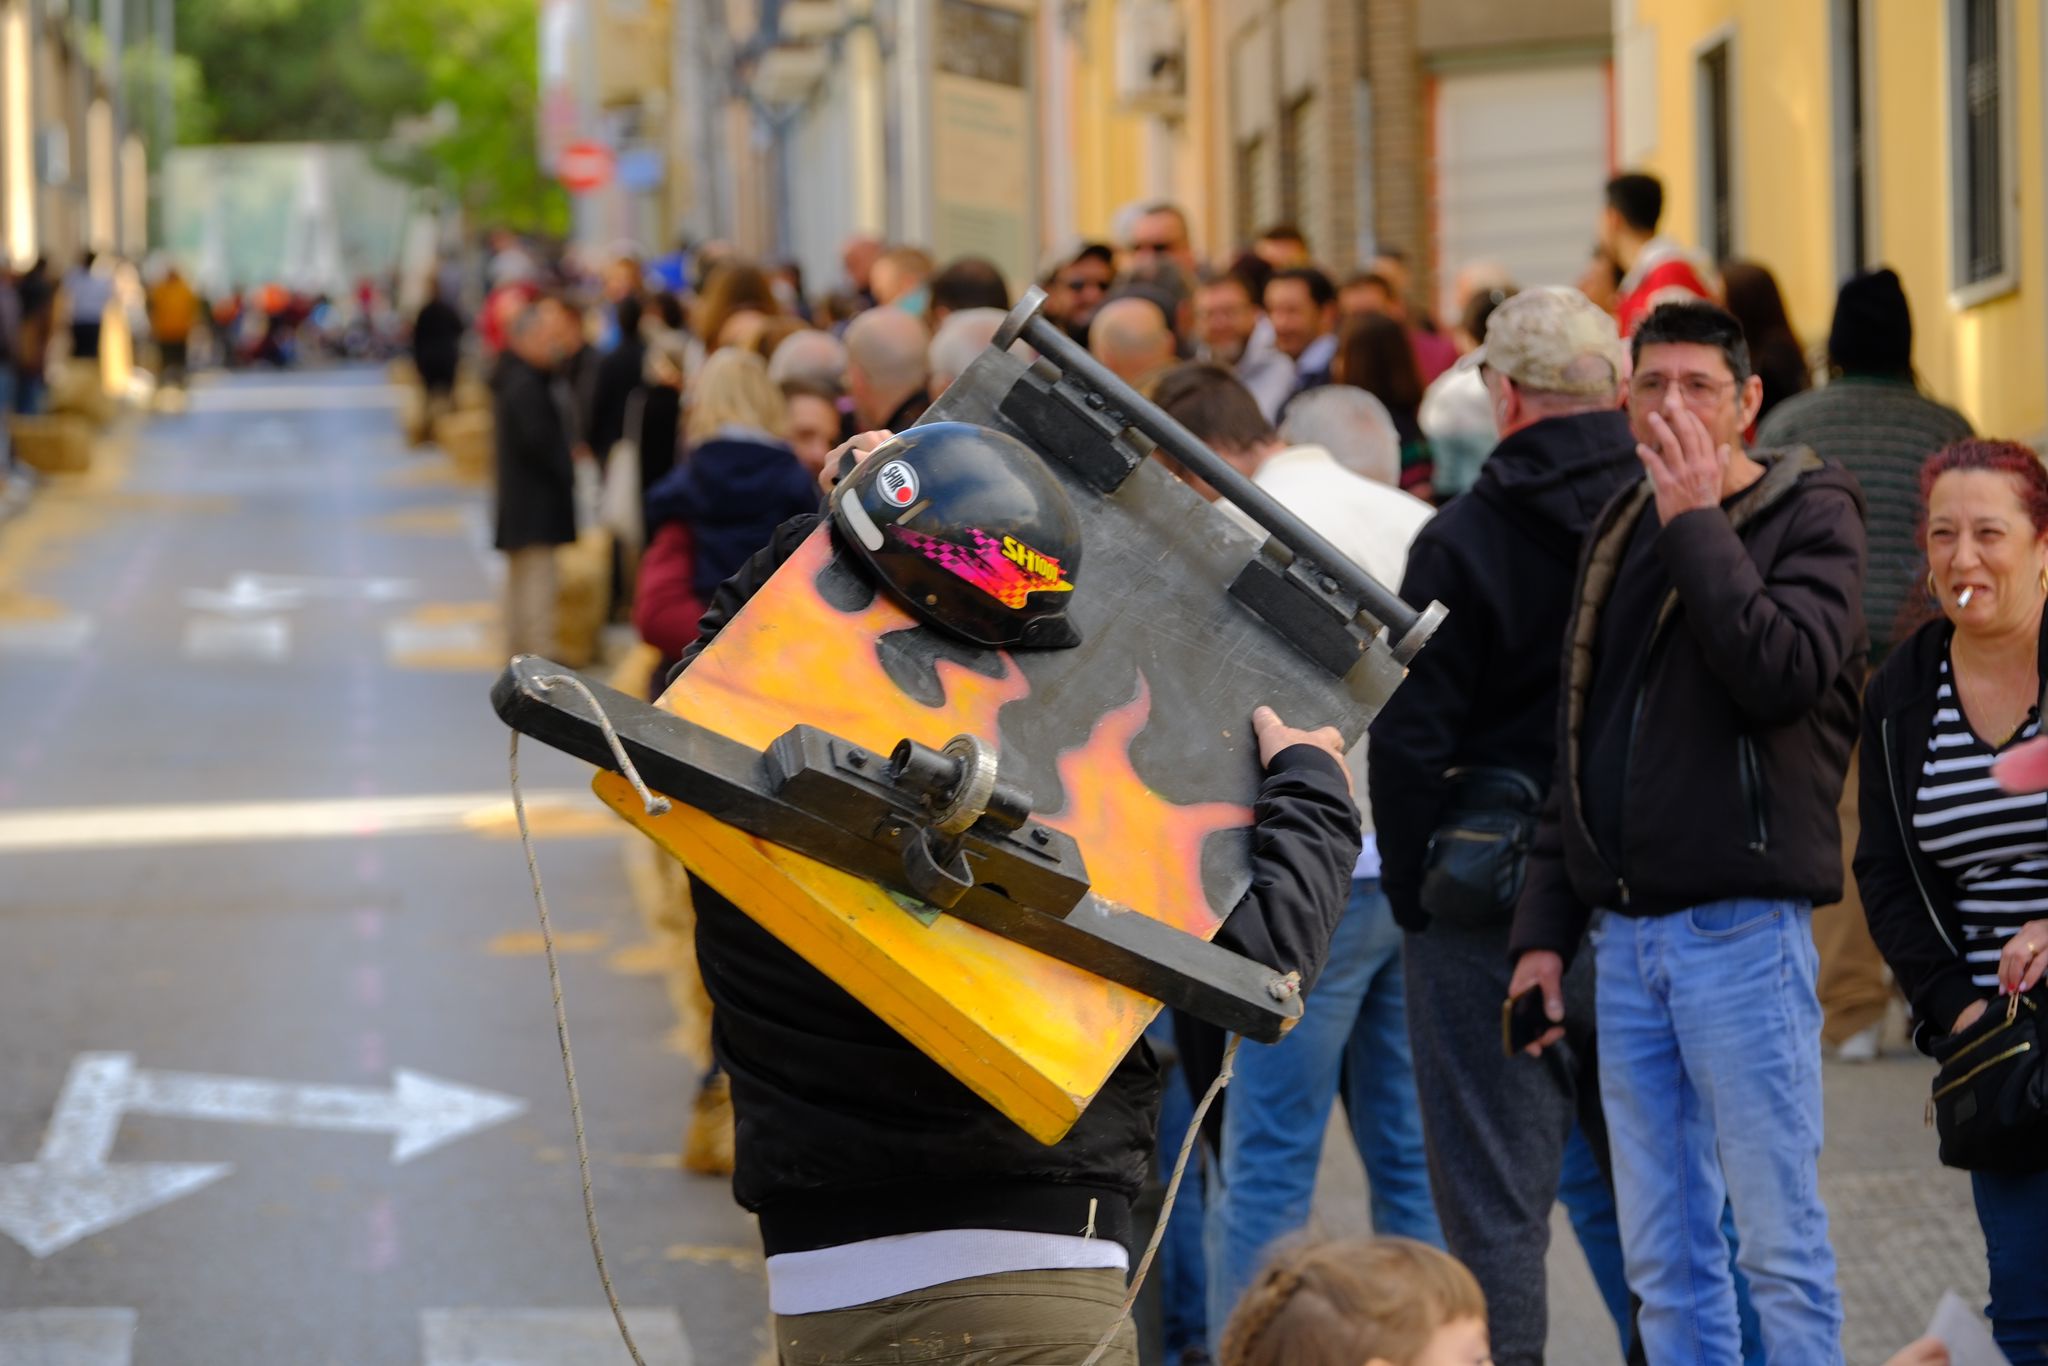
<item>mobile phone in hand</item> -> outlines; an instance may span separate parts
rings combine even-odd
[[[1530,987],[1521,994],[1502,1003],[1502,1043],[1504,1055],[1511,1058],[1521,1053],[1556,1025],[1546,1013],[1541,985]]]

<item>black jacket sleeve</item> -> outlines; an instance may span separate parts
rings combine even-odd
[[[1424,858],[1430,837],[1441,822],[1444,772],[1451,764],[1462,736],[1469,735],[1471,711],[1490,663],[1492,643],[1498,638],[1490,607],[1472,588],[1457,556],[1425,530],[1412,547],[1399,595],[1410,603],[1442,602],[1450,611],[1444,627],[1410,664],[1405,678],[1372,722],[1368,772],[1368,791],[1382,867],[1382,886],[1398,923],[1416,931],[1427,922],[1419,901]]]
[[[1311,745],[1294,745],[1274,756],[1255,802],[1251,885],[1217,933],[1215,942],[1278,971],[1301,973],[1303,992],[1310,990],[1326,963],[1331,937],[1348,902],[1351,873],[1357,860],[1361,836],[1360,815],[1349,794],[1343,765],[1328,753]]]
[[[1972,970],[1939,929],[1931,899],[1937,889],[1923,886],[1902,832],[1901,814],[1910,819],[1911,805],[1905,794],[1894,794],[1890,774],[1896,765],[1884,748],[1882,695],[1893,671],[1885,670],[1872,682],[1862,716],[1859,791],[1860,829],[1852,866],[1873,940],[1908,998],[1915,1020],[1914,1041],[1923,1048],[1947,1034],[1958,1013],[1986,994],[1971,981]],[[1910,651],[1894,656],[1903,665]]]
[[[1797,498],[1784,552],[1765,577],[1721,509],[1703,509],[1680,515],[1660,532],[1655,547],[1685,607],[1685,624],[1697,637],[1701,651],[1740,713],[1763,727],[1789,724],[1810,712],[1840,676],[1846,659],[1859,648],[1866,537],[1855,499],[1843,490],[1816,489]]]

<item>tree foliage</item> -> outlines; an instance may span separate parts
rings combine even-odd
[[[197,79],[180,81],[178,122],[181,142],[359,141],[384,144],[396,129],[409,126],[419,135],[385,158],[396,171],[451,192],[474,219],[528,229],[559,230],[567,221],[566,198],[538,166],[535,144],[538,76],[536,0],[179,0],[177,37],[180,55],[196,63]],[[439,107],[440,120],[424,118]]]
[[[424,145],[423,151],[475,219],[560,233],[568,225],[567,197],[539,164],[536,136],[539,98],[537,0],[368,0],[361,8],[372,43],[417,72],[426,108],[452,111],[453,123]]]

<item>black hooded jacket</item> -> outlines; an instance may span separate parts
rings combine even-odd
[[[1641,473],[1627,419],[1617,411],[1546,418],[1505,438],[1487,459],[1473,488],[1424,526],[1411,548],[1400,596],[1412,603],[1442,602],[1450,611],[1446,621],[1410,666],[1407,680],[1386,703],[1371,728],[1369,785],[1386,892],[1398,922],[1412,931],[1427,927],[1418,897],[1428,839],[1444,818],[1445,770],[1462,766],[1507,767],[1526,774],[1541,792],[1550,786],[1555,746],[1559,649],[1570,610],[1572,585],[1584,533],[1611,496]]]
[[[1843,880],[1838,804],[1854,739],[1867,642],[1861,607],[1865,554],[1862,495],[1853,475],[1803,449],[1752,453],[1765,467],[1761,477],[1717,507],[1691,511],[1661,525],[1647,480],[1617,496],[1589,532],[1565,646],[1558,718],[1558,767],[1516,911],[1511,951],[1549,950],[1571,959],[1594,908],[1651,917],[1740,896],[1828,903],[1841,899]]]
[[[1103,1237],[1132,1242],[1131,1204],[1146,1173],[1156,1139],[1160,1085],[1158,1065],[1142,1040],[1124,1057],[1064,1140],[1043,1146],[977,1096],[831,980],[755,923],[731,901],[692,877],[698,961],[713,1008],[713,1053],[730,1078],[736,1122],[734,1197],[757,1215],[769,1256],[915,1232],[972,1227],[1076,1235],[1091,1223]],[[1273,757],[1256,801],[1252,885],[1215,940],[1276,969],[1301,971],[1306,992],[1319,973],[1347,896],[1361,831],[1341,764],[1313,746],[1295,745]],[[683,671],[818,523],[809,515],[790,522],[711,599]]]

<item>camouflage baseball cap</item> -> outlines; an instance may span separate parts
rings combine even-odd
[[[1614,396],[1626,372],[1625,354],[1613,318],[1576,289],[1559,285],[1523,290],[1497,307],[1487,322],[1485,343],[1478,352],[1479,362],[1530,389],[1583,396]],[[1573,366],[1583,357],[1605,362],[1604,366]]]

